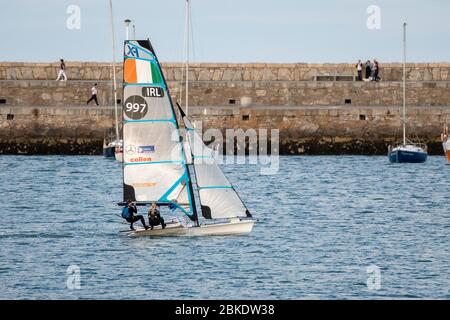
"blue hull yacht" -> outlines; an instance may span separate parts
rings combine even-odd
[[[406,137],[406,28],[407,24],[405,22],[403,25],[403,115],[402,119],[403,125],[403,139],[402,143],[395,146],[389,146],[388,153],[388,158],[391,163],[424,163],[427,159],[427,146],[422,144],[418,144],[410,142]]]
[[[388,154],[389,161],[392,163],[424,163],[427,159],[427,154],[426,147],[421,145],[413,144],[403,144],[395,147],[390,147]]]

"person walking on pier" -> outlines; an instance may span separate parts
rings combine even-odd
[[[363,66],[361,60],[358,60],[358,63],[356,65],[358,81],[362,81],[362,72]]]
[[[60,69],[56,80],[54,81],[67,81],[67,77],[65,73],[65,63],[63,59],[60,59]]]
[[[87,102],[88,105],[93,99],[98,107],[98,105],[99,105],[97,97],[97,83],[95,83],[93,87],[91,89],[91,96],[89,100]]]

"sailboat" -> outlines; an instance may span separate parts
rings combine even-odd
[[[117,154],[121,152],[122,144],[122,140],[118,139],[114,139],[114,140],[108,143],[106,139],[104,139],[103,146],[103,156],[107,158],[116,158],[117,156]]]
[[[446,125],[442,134],[441,135],[442,142],[444,151],[445,154],[449,163],[450,163],[450,143],[449,130],[448,125]]]
[[[167,84],[154,50],[149,40],[125,40],[124,47],[123,88],[124,92],[123,113],[123,202],[118,203],[123,206],[127,200],[135,201],[137,206],[147,206],[154,203],[161,207],[167,207],[190,219],[183,220],[177,217],[166,223],[166,227],[157,226],[152,230],[138,229],[129,232],[137,236],[196,235],[222,235],[245,234],[251,232],[255,221],[235,190],[214,160],[212,150],[205,146],[200,136],[195,130],[181,108],[180,113],[184,123],[189,148],[185,148],[184,136],[180,135],[180,129]],[[199,199],[202,221],[199,220],[195,196]]]
[[[403,139],[402,143],[395,146],[389,146],[388,151],[388,158],[391,163],[424,163],[427,159],[427,149],[426,145],[410,142],[406,137],[406,28],[407,24],[405,22],[403,25],[403,115],[402,119],[403,125]]]
[[[112,64],[112,74],[114,99],[115,115],[115,140],[108,143],[105,139],[103,145],[103,156],[109,158],[114,157],[117,161],[122,162],[123,158],[123,142],[120,138],[119,133],[118,106],[117,105],[117,85],[116,81],[115,48],[115,38],[113,12],[112,0],[109,1],[110,16],[112,36],[112,55],[113,59]]]

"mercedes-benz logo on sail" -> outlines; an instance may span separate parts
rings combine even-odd
[[[126,146],[125,150],[128,155],[131,155],[136,153],[136,147],[134,145],[130,144]]]

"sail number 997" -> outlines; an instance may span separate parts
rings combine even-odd
[[[146,104],[142,104],[132,103],[130,102],[126,104],[126,112],[131,112],[135,113],[137,112],[144,113],[145,109],[147,106]]]
[[[124,112],[126,116],[130,119],[134,120],[138,120],[144,118],[148,111],[148,105],[144,98],[141,96],[136,95],[128,97],[124,103]]]

